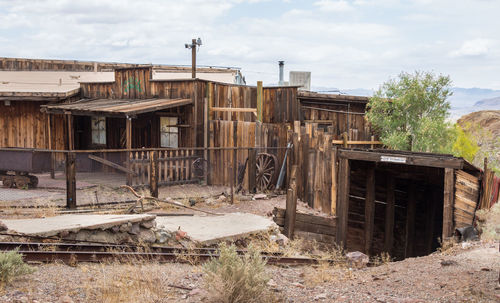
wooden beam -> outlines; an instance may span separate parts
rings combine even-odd
[[[336,216],[337,208],[337,155],[337,149],[338,148],[334,147],[331,150],[331,160],[332,158],[331,175],[332,182],[331,189],[331,207],[330,211],[333,216]]]
[[[370,255],[372,246],[374,225],[375,207],[375,165],[371,165],[366,171],[366,182],[365,205],[365,248],[365,254]]]
[[[347,145],[382,145],[384,144],[380,141],[353,141],[347,140]],[[332,140],[332,143],[335,144],[344,144],[344,140]]]
[[[262,110],[263,104],[263,85],[262,81],[257,81],[257,120],[258,122],[262,122],[263,118],[263,114]]]
[[[395,208],[395,181],[393,175],[389,174],[387,175],[386,196],[385,223],[384,242],[384,251],[392,255],[393,244],[394,240],[394,230]]]
[[[126,119],[126,149],[129,150],[132,148],[132,119],[128,117]],[[130,159],[131,155],[131,152],[127,151],[127,167],[130,171],[131,167]],[[132,185],[132,174],[127,173],[127,178],[126,182],[128,186]]]
[[[66,158],[66,193],[67,199],[66,204],[67,208],[72,209],[76,209],[76,164],[76,154],[73,152],[68,152],[65,154]]]
[[[338,245],[345,248],[347,243],[348,216],[349,204],[349,198],[350,176],[350,164],[348,159],[343,158],[339,160],[339,184],[337,202],[337,212],[338,222],[336,240]]]
[[[406,153],[392,152],[388,153],[375,151],[369,151],[351,150],[339,149],[339,156],[345,158],[352,160],[356,160],[380,162],[401,164],[423,166],[444,168],[448,167],[449,168],[461,169],[463,166],[463,158],[445,157],[437,155],[417,155]]]
[[[194,121],[194,128],[193,133],[194,133],[192,146],[200,146],[197,144],[198,134],[198,124],[200,123],[199,118],[198,111],[199,107],[198,100],[198,89],[197,80],[195,80],[193,84],[194,89],[193,98],[193,105],[194,103],[193,109],[194,115],[193,113]]]
[[[248,173],[248,189],[250,193],[255,193],[256,187],[256,150],[254,149],[250,149],[248,153],[248,167],[247,165]]]
[[[255,108],[240,108],[222,107],[213,107],[212,106],[211,111],[217,112],[239,112],[248,113],[248,112],[257,114],[257,109]]]
[[[286,203],[285,222],[284,226],[286,235],[289,239],[293,239],[294,231],[295,227],[296,213],[297,200],[296,179],[296,174],[298,165],[293,165],[291,169],[290,180],[290,185],[288,191],[287,189]]]
[[[454,195],[454,169],[450,168],[445,168],[444,181],[443,211],[443,220],[442,241],[446,240],[453,235],[453,217]]]
[[[150,151],[150,158],[149,156],[150,162],[150,181],[149,179],[150,187],[150,195],[153,197],[158,198],[158,173],[159,175],[158,167],[158,152],[156,151]]]
[[[130,174],[136,175],[137,174],[133,171],[127,168],[110,161],[94,155],[88,155],[88,158],[92,160],[96,161],[100,163],[111,167],[124,172]]]
[[[434,233],[435,221],[437,205],[440,201],[440,191],[436,190],[432,186],[428,186],[427,192],[429,193],[430,199],[426,199],[426,214],[425,237],[425,245],[426,253],[428,254],[432,253],[432,248],[434,240]]]
[[[405,258],[414,256],[415,229],[416,202],[416,184],[410,180],[408,195],[407,208],[406,229],[405,254]]]

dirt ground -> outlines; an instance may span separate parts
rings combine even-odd
[[[267,286],[276,302],[500,302],[500,286],[499,281],[500,255],[497,241],[463,245],[459,244],[448,250],[430,255],[358,270],[324,264],[317,266],[284,267],[268,266],[266,271],[272,279]],[[18,279],[0,291],[0,302],[207,302],[207,295],[203,289],[204,275],[200,265],[180,264],[159,264],[152,262],[131,261],[127,264],[96,264],[82,263],[71,266],[60,264],[35,264],[36,272]],[[273,207],[285,207],[285,197],[272,195],[265,199],[252,200],[252,196],[237,195],[234,204],[229,204],[228,189],[223,187],[207,187],[195,185],[181,185],[160,189],[160,198],[171,197],[186,204],[193,203],[197,208],[218,212],[247,212],[269,217]],[[55,215],[51,208],[63,204],[60,192],[55,205],[53,196],[42,195],[35,198],[0,201],[2,208],[0,217],[35,217]],[[79,204],[129,200],[134,198],[124,190],[99,185],[79,190],[81,197]],[[176,213],[186,211],[170,207],[154,211]],[[8,206],[43,206],[39,209],[25,208],[11,210]],[[299,201],[298,210],[317,213]],[[27,193],[19,192],[14,195],[22,195]]]
[[[500,287],[498,283],[500,263],[498,244],[478,243],[464,249],[460,245],[443,253],[436,253],[426,257],[412,258],[406,260],[358,270],[324,265],[316,266],[285,267],[267,266],[267,273],[273,278],[268,284],[276,302],[484,302],[500,302]],[[160,264],[142,263],[120,264],[86,264],[82,263],[72,267],[60,264],[36,265],[36,272],[15,281],[4,289],[0,295],[0,302],[207,302],[206,294],[203,288],[203,273],[200,266],[185,264]],[[455,261],[450,265],[444,265],[444,261]]]

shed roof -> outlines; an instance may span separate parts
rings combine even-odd
[[[43,105],[42,110],[48,113],[59,114],[69,113],[75,115],[82,115],[86,116],[93,115],[97,115],[115,117],[119,117],[134,116],[138,114],[157,111],[164,109],[191,104],[193,99],[160,99],[156,98],[154,99],[84,99],[74,102],[51,105]]]
[[[318,101],[327,103],[330,102],[335,102],[356,103],[365,104],[369,102],[369,97],[363,96],[358,96],[339,94],[329,94],[321,93],[306,91],[299,91],[298,98],[302,101]]]

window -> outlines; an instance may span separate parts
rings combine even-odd
[[[161,143],[161,147],[178,148],[178,127],[175,126],[178,124],[178,117],[160,117],[160,125]]]
[[[105,145],[106,143],[106,118],[104,117],[91,117],[91,126],[92,140],[92,144],[99,145]]]

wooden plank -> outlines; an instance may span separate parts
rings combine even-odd
[[[298,211],[296,211],[296,222],[301,222],[316,225],[320,225],[329,228],[330,230],[334,229],[337,225],[337,218],[331,216],[327,217],[318,215],[309,214]],[[275,207],[272,212],[275,217],[284,219],[286,215],[286,210],[282,208]]]
[[[443,211],[443,221],[442,240],[448,239],[448,238],[453,236],[454,227],[453,224],[453,217],[454,195],[454,169],[450,168],[445,168],[444,181]]]
[[[136,175],[136,173],[132,170],[105,159],[94,155],[88,155],[88,158],[95,161],[108,166],[124,172],[130,174]]]
[[[347,140],[347,145],[382,145],[384,144],[380,141],[357,141]],[[331,140],[332,144],[340,144],[338,145],[344,144],[344,141],[342,140]]]
[[[331,200],[330,204],[331,208],[330,211],[331,215],[332,215],[336,216],[337,206],[337,148],[335,147],[331,149],[331,157],[332,161],[331,166]]]
[[[66,155],[66,199],[67,199],[66,203],[66,207],[70,209],[76,209],[77,205],[76,194],[76,154],[72,152],[67,152]]]
[[[385,221],[384,244],[384,249],[387,253],[392,254],[393,245],[394,239],[394,231],[395,209],[395,183],[394,176],[390,174],[387,175],[386,194],[386,198]]]
[[[339,184],[337,200],[337,211],[338,223],[336,237],[337,244],[342,247],[346,247],[347,243],[348,214],[349,206],[349,197],[350,175],[350,166],[349,159],[343,158],[339,158]]]
[[[415,227],[416,205],[416,185],[414,182],[410,181],[408,196],[407,212],[406,221],[405,254],[405,258],[414,256],[415,236]]]
[[[374,165],[370,165],[370,166],[366,171],[366,182],[365,205],[365,237],[364,242],[365,254],[371,255],[371,250],[372,246],[374,225],[375,209],[375,169]]]
[[[389,153],[369,151],[349,150],[340,149],[339,152],[339,156],[349,159],[354,160],[358,160],[380,162],[384,162],[381,157],[384,156],[395,158],[399,158],[405,162],[397,162],[401,164],[423,166],[445,168],[461,169],[463,166],[463,159],[459,158],[449,157],[445,157],[434,155],[430,155],[426,156],[410,154],[406,153]]]
[[[248,174],[248,189],[250,193],[254,193],[255,192],[256,184],[256,150],[254,149],[250,149],[248,155],[248,162],[247,166]]]
[[[425,245],[426,253],[428,254],[432,253],[432,248],[434,240],[435,219],[436,215],[437,206],[440,201],[439,191],[431,187],[428,191],[430,194],[431,199],[426,199],[426,209],[425,240]]]
[[[263,85],[262,81],[257,81],[257,121],[259,122],[263,122],[263,114],[262,110],[263,106]]]

